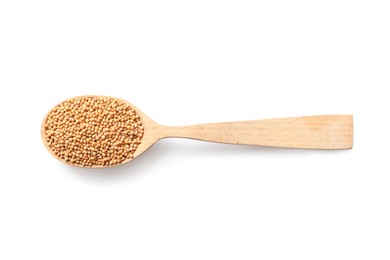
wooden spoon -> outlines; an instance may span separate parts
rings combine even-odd
[[[140,144],[134,154],[134,158],[138,157],[156,142],[161,139],[170,137],[185,138],[221,143],[293,148],[316,149],[351,149],[353,144],[353,119],[352,115],[328,115],[296,117],[272,119],[203,124],[187,126],[167,126],[161,125],[155,122],[135,106],[124,100],[118,99],[129,104],[137,112],[141,119],[145,131]],[[50,112],[46,116],[43,121],[41,132],[43,142],[52,155],[62,162],[73,165],[57,156],[47,144],[44,125]],[[93,166],[90,168],[100,168],[109,166]],[[122,162],[121,165],[130,161],[133,159],[129,159]]]

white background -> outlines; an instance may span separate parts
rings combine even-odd
[[[0,62],[1,112],[0,149],[2,166],[0,172],[0,259],[57,259],[170,259],[390,259],[390,177],[389,154],[390,137],[389,96],[386,92],[390,85],[390,7],[388,1],[131,1],[34,1],[2,0],[0,4]],[[66,166],[54,159],[45,149],[40,138],[41,121],[48,110],[63,99],[84,94],[94,94],[116,96],[130,101],[159,123],[173,125],[335,113],[354,114],[355,138],[354,149],[345,151],[315,151],[236,146],[172,139],[160,141],[141,157],[125,166],[103,170],[87,170]]]

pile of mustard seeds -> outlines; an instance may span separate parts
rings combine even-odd
[[[126,160],[134,158],[134,153],[140,144],[144,131],[139,115],[136,112],[129,104],[123,101],[107,97],[78,97],[65,101],[54,108],[50,111],[44,124],[44,131],[46,140],[49,147],[58,157],[72,164],[89,167],[96,166],[110,166],[117,165]]]

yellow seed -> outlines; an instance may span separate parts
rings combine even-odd
[[[90,167],[97,165],[114,165],[119,164],[125,160],[134,158],[134,153],[141,141],[144,131],[140,117],[131,106],[124,102],[114,99],[102,97],[79,97],[64,102],[57,106],[50,112],[44,125],[45,137],[48,145],[53,151],[58,156],[64,160],[74,164]]]

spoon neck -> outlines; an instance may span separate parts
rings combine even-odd
[[[185,135],[183,136],[183,127],[181,126],[174,126],[158,125],[155,129],[159,134],[158,139],[168,138],[173,137],[188,137]]]

